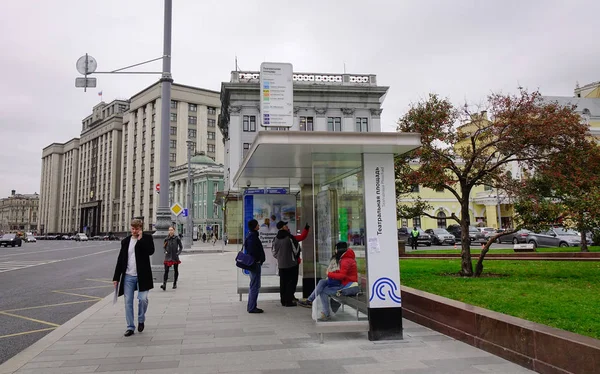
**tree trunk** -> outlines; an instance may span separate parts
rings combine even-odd
[[[470,222],[469,210],[468,208],[469,200],[468,198],[469,194],[467,191],[466,197],[461,203],[461,268],[460,275],[466,277],[473,277],[473,269],[470,248],[469,230]],[[464,190],[463,193],[464,196]]]
[[[589,252],[589,250],[587,244],[586,232],[583,230],[582,229],[580,234],[581,238],[581,252]]]
[[[490,247],[493,240],[488,240],[488,242],[487,242],[482,250],[478,260],[476,264],[474,277],[480,277],[482,273],[484,268],[483,265],[483,261],[485,257],[485,256],[488,252]]]

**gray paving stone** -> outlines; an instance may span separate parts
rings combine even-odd
[[[20,370],[15,373],[17,374],[65,374],[86,373],[95,372],[98,367],[97,364],[93,366],[84,366],[72,367],[44,368],[30,369]]]
[[[235,352],[252,351],[251,347],[246,345],[239,346],[231,346],[209,347],[204,348],[186,349],[181,349],[181,355],[200,354],[218,353],[231,352]]]
[[[122,357],[112,358],[96,359],[80,360],[76,360],[64,361],[61,367],[87,366],[97,365],[112,364],[120,364],[141,362],[142,356],[136,357]]]
[[[142,362],[138,363],[122,364],[111,364],[101,365],[97,368],[96,372],[108,372],[122,370],[132,370],[157,369],[164,369],[177,368],[179,365],[179,361],[162,361],[160,362],[146,363]]]
[[[125,347],[148,346],[159,346],[178,345],[182,344],[183,339],[173,339],[169,340],[158,340],[140,341],[136,341],[117,343],[115,347]]]

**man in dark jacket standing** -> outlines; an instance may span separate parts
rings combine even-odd
[[[259,237],[259,225],[257,220],[253,219],[248,222],[249,233],[245,240],[245,245],[246,253],[253,257],[255,261],[254,267],[250,270],[250,280],[248,300],[247,311],[250,313],[263,313],[263,310],[257,307],[257,301],[261,283],[261,268],[266,259],[264,249],[261,241]]]
[[[150,261],[150,257],[155,251],[153,239],[151,235],[142,233],[143,222],[139,219],[133,219],[131,222],[131,235],[121,241],[121,249],[118,258],[113,278],[114,286],[119,288],[118,296],[124,295],[127,329],[124,335],[127,337],[133,335],[135,330],[133,300],[135,290],[138,290],[138,332],[144,331],[145,314],[148,306],[148,291],[153,288],[153,279]]]
[[[273,256],[277,259],[280,281],[280,299],[282,306],[289,307],[293,307],[297,305],[294,295],[297,285],[299,273],[299,267],[300,249],[299,242],[305,239],[308,234],[309,227],[308,223],[301,234],[297,236],[292,235],[289,231],[288,222],[282,221],[278,221],[277,226],[278,232],[276,237],[273,241],[272,252]]]

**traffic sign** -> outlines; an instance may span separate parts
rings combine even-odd
[[[188,208],[184,208],[183,211],[183,217],[188,217]]]
[[[170,208],[171,212],[177,216],[178,216],[183,212],[184,208],[178,203],[174,203]]]
[[[95,78],[87,78],[77,77],[75,83],[75,87],[78,88],[95,88],[97,83],[97,79]]]
[[[159,183],[155,185],[157,186],[155,187],[157,192],[160,192],[160,184]]]

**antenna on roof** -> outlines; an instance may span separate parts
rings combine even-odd
[[[237,54],[235,57],[235,70],[236,72],[239,71],[238,63]]]
[[[343,63],[344,67],[344,74],[346,74],[346,63],[345,62]]]

